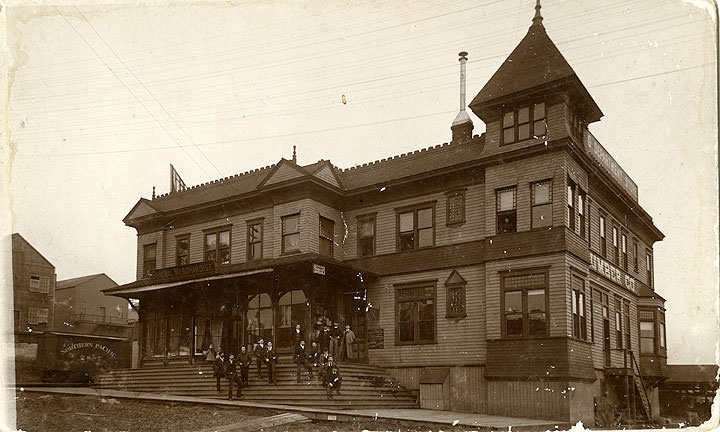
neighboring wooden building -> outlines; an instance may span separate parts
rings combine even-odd
[[[103,336],[130,337],[133,326],[128,324],[128,302],[121,298],[104,295],[103,290],[119,286],[113,280],[104,273],[100,273],[61,281],[57,282],[55,298],[55,314],[54,327],[57,331],[76,334]]]
[[[53,322],[53,315],[56,279],[55,266],[19,234],[15,232],[12,236],[13,297],[13,316],[15,341],[19,343],[36,343],[35,335],[50,330]]]
[[[657,383],[663,380],[666,355],[663,298],[654,293],[653,244],[664,237],[638,202],[637,186],[586,128],[603,113],[545,32],[539,6],[527,35],[468,106],[487,126],[483,136],[472,135],[473,125],[463,108],[452,125],[452,142],[343,170],[324,160],[305,166],[283,159],[275,165],[157,197],[140,200],[123,221],[137,230],[137,281],[105,292],[140,300],[141,358],[167,357],[192,359],[213,343],[231,351],[264,337],[287,351],[292,345],[291,329],[299,322],[308,335],[325,318],[351,324],[358,338],[358,359],[387,367],[404,386],[419,389],[423,407],[594,423],[594,403],[602,399],[623,407],[629,400],[628,414],[657,410]]]

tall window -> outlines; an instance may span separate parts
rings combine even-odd
[[[30,277],[30,291],[34,292],[45,293],[49,293],[49,277],[32,275]]]
[[[600,215],[599,220],[599,224],[600,246],[600,252],[602,256],[607,256],[607,252],[606,229],[606,221],[604,217]]]
[[[205,233],[205,242],[204,246],[205,250],[204,256],[206,261],[210,261],[222,264],[230,264],[230,229],[223,229],[218,231],[208,232]]]
[[[655,354],[655,315],[653,311],[641,310],[639,312],[640,326],[640,352],[644,354]]]
[[[623,327],[625,338],[625,346],[627,349],[631,349],[631,337],[630,314],[630,307],[629,302],[625,301],[623,304],[624,310],[623,308],[624,316],[624,329]]]
[[[659,321],[659,344],[660,348],[665,349],[666,338],[665,331],[665,323],[661,321],[660,323]]]
[[[647,282],[648,286],[652,289],[653,285],[652,276],[652,258],[649,252],[650,251],[646,251],[646,262]]]
[[[435,282],[428,284],[409,286],[401,286],[396,288],[396,305],[397,333],[396,338],[398,345],[411,344],[423,344],[435,342],[435,317],[436,313],[435,308]]]
[[[546,180],[544,181],[532,183],[532,228],[536,228],[552,226],[552,180]]]
[[[586,221],[585,217],[586,209],[585,210],[586,202],[586,194],[581,189],[578,194],[578,211],[580,230],[580,235],[584,240],[586,234],[585,229],[586,231]]]
[[[397,214],[397,240],[398,250],[404,251],[434,246],[434,207],[430,206],[400,211]]]
[[[371,256],[375,254],[375,241],[376,219],[375,215],[366,215],[358,217],[358,229],[357,236],[358,234],[357,250],[358,256]]]
[[[319,231],[319,250],[320,254],[325,256],[332,257],[334,250],[334,221],[320,216],[319,221],[320,230]]]
[[[496,204],[497,234],[513,232],[517,231],[516,220],[516,187],[513,187],[501,189],[496,191]]]
[[[143,246],[143,276],[150,276],[152,272],[156,269],[156,243],[152,243]]]
[[[622,323],[622,307],[620,299],[616,299],[615,312],[616,341],[616,348],[621,349],[623,348]]]
[[[619,250],[618,235],[618,231],[617,229],[614,225],[612,229],[613,239],[613,255],[615,264],[619,264]]]
[[[506,275],[502,277],[502,288],[503,292],[502,303],[504,336],[509,338],[520,337],[546,336],[547,332],[546,298],[547,284],[547,274],[543,272],[535,273]]]
[[[610,351],[611,347],[610,336],[610,329],[609,306],[609,296],[605,293],[601,293],[602,314],[603,320],[603,349],[605,356],[605,364],[608,365],[610,364]]]
[[[47,324],[49,320],[49,308],[44,308],[28,307],[28,324]]]
[[[465,221],[465,191],[454,191],[446,193],[446,225],[451,226],[457,226],[462,225]]]
[[[272,302],[270,296],[266,293],[259,293],[261,294],[250,295],[248,299],[248,308],[246,312],[246,330],[248,337],[248,343],[255,343],[260,337],[267,341],[271,341],[273,336],[274,320]]]
[[[594,291],[591,286],[590,291],[589,299],[590,301],[590,305],[588,314],[590,318],[590,334],[591,340],[593,343],[595,339],[594,336],[595,331],[594,320]]]
[[[636,273],[639,271],[639,267],[638,260],[639,262],[638,256],[639,252],[638,251],[638,245],[637,240],[633,240],[633,254],[634,270]]]
[[[176,265],[178,266],[185,265],[189,264],[189,243],[190,239],[188,235],[176,238]]]
[[[622,233],[621,238],[622,261],[623,268],[626,272],[628,269],[628,264],[627,243],[627,238],[626,234]]]
[[[299,242],[300,238],[300,225],[299,227],[300,214],[291,215],[282,217],[282,253],[287,253],[296,252],[300,250]]]
[[[573,276],[572,281],[573,288],[572,291],[572,304],[573,326],[573,335],[574,337],[586,340],[587,338],[587,333],[585,304],[584,281],[577,276]]]
[[[569,226],[570,230],[574,232],[575,228],[575,213],[574,209],[575,195],[575,183],[568,179],[567,194],[567,199],[569,222]]]
[[[263,239],[264,231],[263,220],[247,221],[247,259],[250,260],[263,259]]]
[[[528,107],[523,107],[506,111],[503,117],[503,143],[506,144],[529,139],[531,136],[536,137],[542,137],[546,135],[546,123],[545,104],[541,102],[532,105]]]

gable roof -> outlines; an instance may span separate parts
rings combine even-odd
[[[99,276],[105,273],[100,273],[98,274],[88,275],[69,279],[58,281],[56,283],[56,289],[62,289],[74,287],[82,284]]]
[[[578,91],[589,105],[588,116],[588,121],[594,121],[602,117],[602,113],[577,76],[572,68],[547,34],[538,10],[537,15],[525,36],[490,79],[475,97],[469,105],[475,113],[480,108],[498,103],[502,99],[532,89],[551,88],[565,84],[570,81],[572,90]]]
[[[293,162],[291,162],[283,158],[274,167],[260,183],[257,187],[261,187],[267,185],[279,183],[298,178],[307,176],[309,173]]]
[[[29,242],[21,235],[18,233],[13,233],[12,236],[13,241],[21,243],[25,245],[32,251],[36,254],[50,266],[54,269],[56,267],[45,257]],[[13,251],[15,248],[13,245]]]

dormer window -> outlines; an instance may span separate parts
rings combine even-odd
[[[546,133],[546,119],[545,106],[544,102],[539,102],[526,107],[522,107],[505,111],[503,118],[503,144],[507,144],[525,140],[532,138],[544,137]]]

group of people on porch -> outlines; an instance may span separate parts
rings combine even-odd
[[[295,341],[293,360],[296,364],[296,380],[300,384],[303,371],[307,373],[308,380],[314,380],[314,371],[317,371],[322,384],[327,390],[328,398],[332,397],[333,390],[339,395],[342,381],[338,362],[355,360],[355,335],[349,325],[345,326],[344,333],[340,331],[338,323],[334,323],[331,328],[328,324],[317,330],[308,338],[298,323],[293,334]],[[206,360],[211,363],[218,393],[221,391],[221,379],[226,377],[228,384],[228,399],[233,400],[233,387],[237,385],[236,397],[242,397],[242,388],[248,386],[249,368],[255,363],[258,378],[263,379],[262,368],[266,369],[268,383],[277,385],[276,367],[279,356],[271,341],[264,341],[261,337],[252,347],[253,360],[250,350],[250,345],[240,347],[240,352],[226,355],[221,348],[215,349],[211,343],[206,352]],[[309,338],[309,346],[305,340]]]

